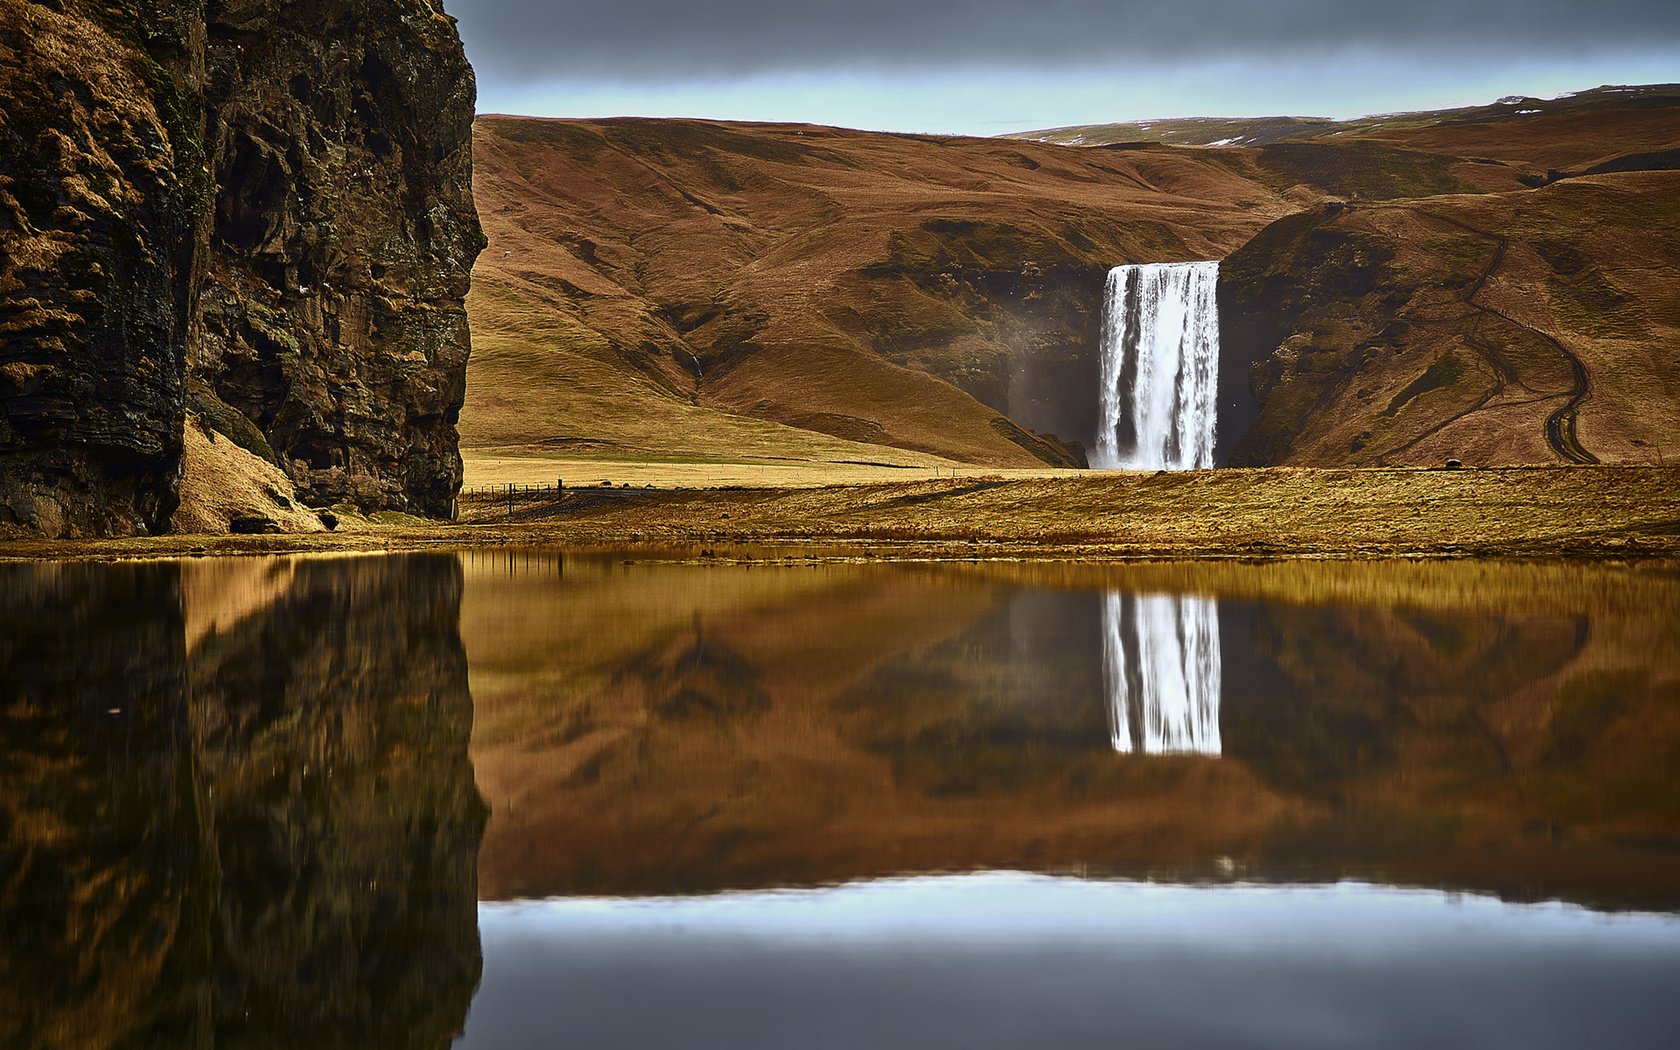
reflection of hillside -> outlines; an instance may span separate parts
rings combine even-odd
[[[1279,789],[1324,799],[1333,814],[1324,826],[1284,823],[1267,832],[1267,852],[1310,868],[1348,860],[1398,877],[1489,886],[1518,896],[1568,894],[1596,901],[1659,899],[1673,907],[1680,867],[1672,847],[1680,838],[1680,791],[1670,775],[1680,740],[1680,648],[1663,616],[1476,616],[1453,612],[1272,606],[1226,609],[1226,621],[1246,621],[1257,659],[1227,687],[1226,750]]]
[[[1666,633],[1677,585],[1659,576],[1545,566],[1525,582],[1523,566],[1320,566],[1300,569],[1248,566],[1046,570],[1045,589],[1025,567],[630,567],[604,561],[568,566],[564,578],[470,572],[462,612],[483,733],[474,740],[476,768],[494,811],[479,869],[489,898],[550,893],[660,893],[834,881],[898,872],[1003,867],[1055,870],[1085,866],[1124,873],[1381,878],[1613,903],[1680,906],[1680,859],[1660,848],[1680,833],[1676,792],[1663,782],[1680,738],[1680,655]],[[1268,604],[1219,603],[1224,675],[1219,718],[1226,757],[1115,755],[1109,747],[1099,591],[1137,580],[1153,589],[1268,597]],[[514,608],[546,632],[516,638],[502,630]],[[1527,592],[1531,607],[1500,614],[1494,603]]]
[[[1287,605],[1331,605],[1390,607],[1469,614],[1475,613],[1564,616],[1654,616],[1680,619],[1680,572],[1665,567],[1601,565],[1562,561],[1534,563],[1490,560],[1384,560],[1361,562],[1298,559],[1262,562],[1210,561],[1092,563],[998,562],[975,568],[954,565],[946,571],[1024,586],[1059,588],[1106,588],[1134,592],[1203,594],[1225,600],[1261,601]]]
[[[475,738],[474,764],[493,811],[479,870],[486,896],[693,891],[978,866],[1071,867],[1093,859],[1147,866],[1156,854],[1139,844],[1177,823],[1230,827],[1230,817],[1211,812],[1219,798],[1240,799],[1239,810],[1274,817],[1280,809],[1239,766],[1174,759],[1155,769],[1113,760],[1105,717],[1097,594],[1010,591],[932,570],[866,567],[716,569],[570,564],[564,581],[470,572],[462,616],[482,734]],[[525,609],[534,623],[592,625],[578,636],[520,640],[499,629],[509,608]],[[746,687],[729,706],[693,702],[720,692],[726,680]],[[1174,798],[1157,798],[1163,780],[1178,786]]]
[[[1587,619],[1491,617],[1349,607],[1236,606],[1225,609],[1226,620],[1247,620],[1252,660],[1229,687],[1232,702],[1227,717],[1228,753],[1249,763],[1270,781],[1300,792],[1341,792],[1342,782],[1395,762],[1400,740],[1414,728],[1433,733],[1469,729],[1478,734],[1472,753],[1491,760],[1501,748],[1474,712],[1485,698],[1508,695],[1566,665],[1579,654],[1589,627]]]
[[[0,1042],[6,1045],[443,1046],[460,1026],[479,973],[472,861],[483,818],[464,751],[472,713],[457,626],[461,575],[454,559],[419,557],[298,561],[282,572],[237,573],[259,597],[216,591],[219,614],[183,616],[178,566],[91,567],[51,579],[0,577],[0,664],[24,687],[4,715],[4,760],[9,767],[4,849],[26,863],[0,886],[0,922],[8,933],[0,958],[11,1002],[0,1005]],[[189,658],[183,624],[204,623]]]

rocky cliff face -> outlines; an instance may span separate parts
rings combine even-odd
[[[120,4],[59,0],[8,4],[0,12],[0,457],[0,525],[68,535],[162,531],[177,501],[185,418],[192,411],[286,470],[307,502],[446,514],[460,479],[454,425],[463,394],[468,339],[462,301],[480,238],[470,196],[470,129],[475,89],[453,25],[434,0],[134,0]]]
[[[200,143],[202,23],[186,3],[131,3],[126,17],[92,4],[7,3],[0,11],[0,524],[19,524],[52,534],[149,532],[165,528],[174,507],[185,403],[186,361],[201,253],[207,182]]]
[[[200,338],[194,346],[193,372],[216,397],[256,423],[307,503],[338,502],[446,516],[461,479],[455,425],[464,394],[468,336],[463,301],[481,239],[471,198],[471,129],[476,91],[452,24],[435,1],[369,2],[334,0],[221,0],[207,4],[208,148],[218,177]]]

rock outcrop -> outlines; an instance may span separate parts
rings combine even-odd
[[[201,316],[204,328],[190,364],[218,398],[255,422],[306,501],[447,515],[462,476],[455,427],[464,394],[469,339],[463,301],[481,239],[471,197],[471,131],[476,91],[452,23],[434,0],[224,0],[207,4],[208,147],[216,173],[217,190]]]
[[[92,3],[7,3],[0,10],[0,524],[19,524],[51,534],[161,532],[174,509],[185,405],[186,365],[209,194],[201,147],[203,22],[184,3],[129,3],[129,18]]]
[[[185,416],[242,420],[230,438],[252,431],[307,502],[447,515],[460,478],[455,425],[464,390],[468,337],[463,302],[472,261],[482,243],[469,189],[474,82],[451,21],[434,0],[135,0],[119,3],[9,2],[0,12],[0,524],[58,535],[145,533],[166,530],[177,500]]]

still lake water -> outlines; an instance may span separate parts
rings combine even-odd
[[[1674,1046],[1680,1004],[1680,575],[1650,568],[1400,563],[1140,566],[783,564],[526,552],[0,566],[0,1046],[9,1047],[1005,1047]]]

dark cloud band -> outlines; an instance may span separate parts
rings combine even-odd
[[[1152,2],[1085,0],[843,0],[819,3],[766,0],[560,0],[447,0],[480,72],[500,79],[582,78],[661,83],[773,73],[894,70],[927,74],[985,66],[1033,70],[1205,60],[1303,61],[1365,49],[1395,55],[1509,59],[1576,55],[1608,50],[1680,48],[1680,4],[1670,0],[1383,0],[1371,4],[1340,0],[1156,0]]]

